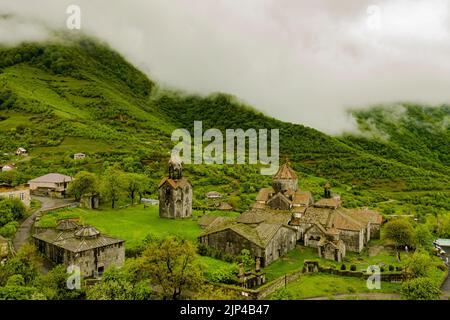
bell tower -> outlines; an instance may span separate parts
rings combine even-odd
[[[172,156],[168,163],[168,175],[162,179],[159,185],[159,211],[160,217],[167,218],[188,218],[192,216],[192,197],[193,195],[192,186],[188,180],[182,176],[182,162],[180,158]]]

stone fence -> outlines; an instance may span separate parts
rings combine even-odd
[[[236,296],[236,298],[241,298],[254,300],[263,299],[265,298],[277,290],[282,288],[288,284],[295,281],[303,275],[319,272],[333,274],[338,276],[357,277],[366,280],[373,274],[361,271],[356,271],[340,270],[330,267],[321,267],[317,262],[316,264],[317,268],[311,272],[306,271],[307,269],[292,272],[278,278],[267,283],[256,289],[248,289],[235,285],[230,285],[214,283],[210,283],[224,290],[233,292]],[[380,272],[381,281],[396,282],[403,282],[405,276],[403,272],[399,271],[395,271],[389,272]]]

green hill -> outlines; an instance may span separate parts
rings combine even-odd
[[[333,137],[302,125],[286,123],[267,116],[227,94],[215,94],[206,97],[162,89],[108,47],[93,40],[84,38],[44,43],[30,43],[11,48],[0,48],[0,162],[17,162],[18,172],[0,175],[0,182],[22,183],[39,174],[56,171],[72,175],[82,169],[99,172],[111,163],[118,162],[125,171],[144,172],[153,179],[148,191],[154,195],[157,181],[166,172],[166,162],[173,144],[170,140],[171,132],[176,128],[192,129],[194,120],[203,120],[203,130],[210,128],[276,128],[280,129],[281,157],[287,156],[301,176],[301,186],[312,190],[319,197],[323,181],[330,180],[344,197],[347,206],[372,205],[395,199],[401,204],[409,204],[415,208],[424,208],[430,204],[437,210],[450,210],[448,201],[450,176],[449,127],[450,109],[446,106],[435,108],[407,105],[396,113],[382,107],[353,112],[364,134],[349,136]],[[269,183],[271,177],[261,176],[257,166],[219,165],[187,165],[186,171],[194,186],[196,205],[204,205],[204,191],[215,190],[228,194],[228,200],[239,209],[245,209],[253,200],[257,189]],[[28,158],[19,158],[11,154],[19,145],[31,150]],[[89,158],[76,162],[71,158],[74,152],[86,152]]]

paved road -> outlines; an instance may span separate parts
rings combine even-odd
[[[37,210],[22,223],[19,228],[13,240],[13,246],[16,251],[28,240],[31,234],[31,230],[34,223],[37,215],[44,210],[47,209],[59,206],[73,202],[73,200],[61,199],[56,199],[52,198],[42,197],[33,196],[32,198],[41,202],[41,208]]]

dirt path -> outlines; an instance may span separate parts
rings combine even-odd
[[[60,199],[56,199],[52,198],[42,197],[33,196],[32,198],[41,202],[41,208],[37,210],[22,223],[17,231],[13,240],[13,246],[16,251],[28,240],[31,234],[31,230],[34,223],[37,215],[41,212],[47,209],[63,205],[72,203],[74,200]]]

